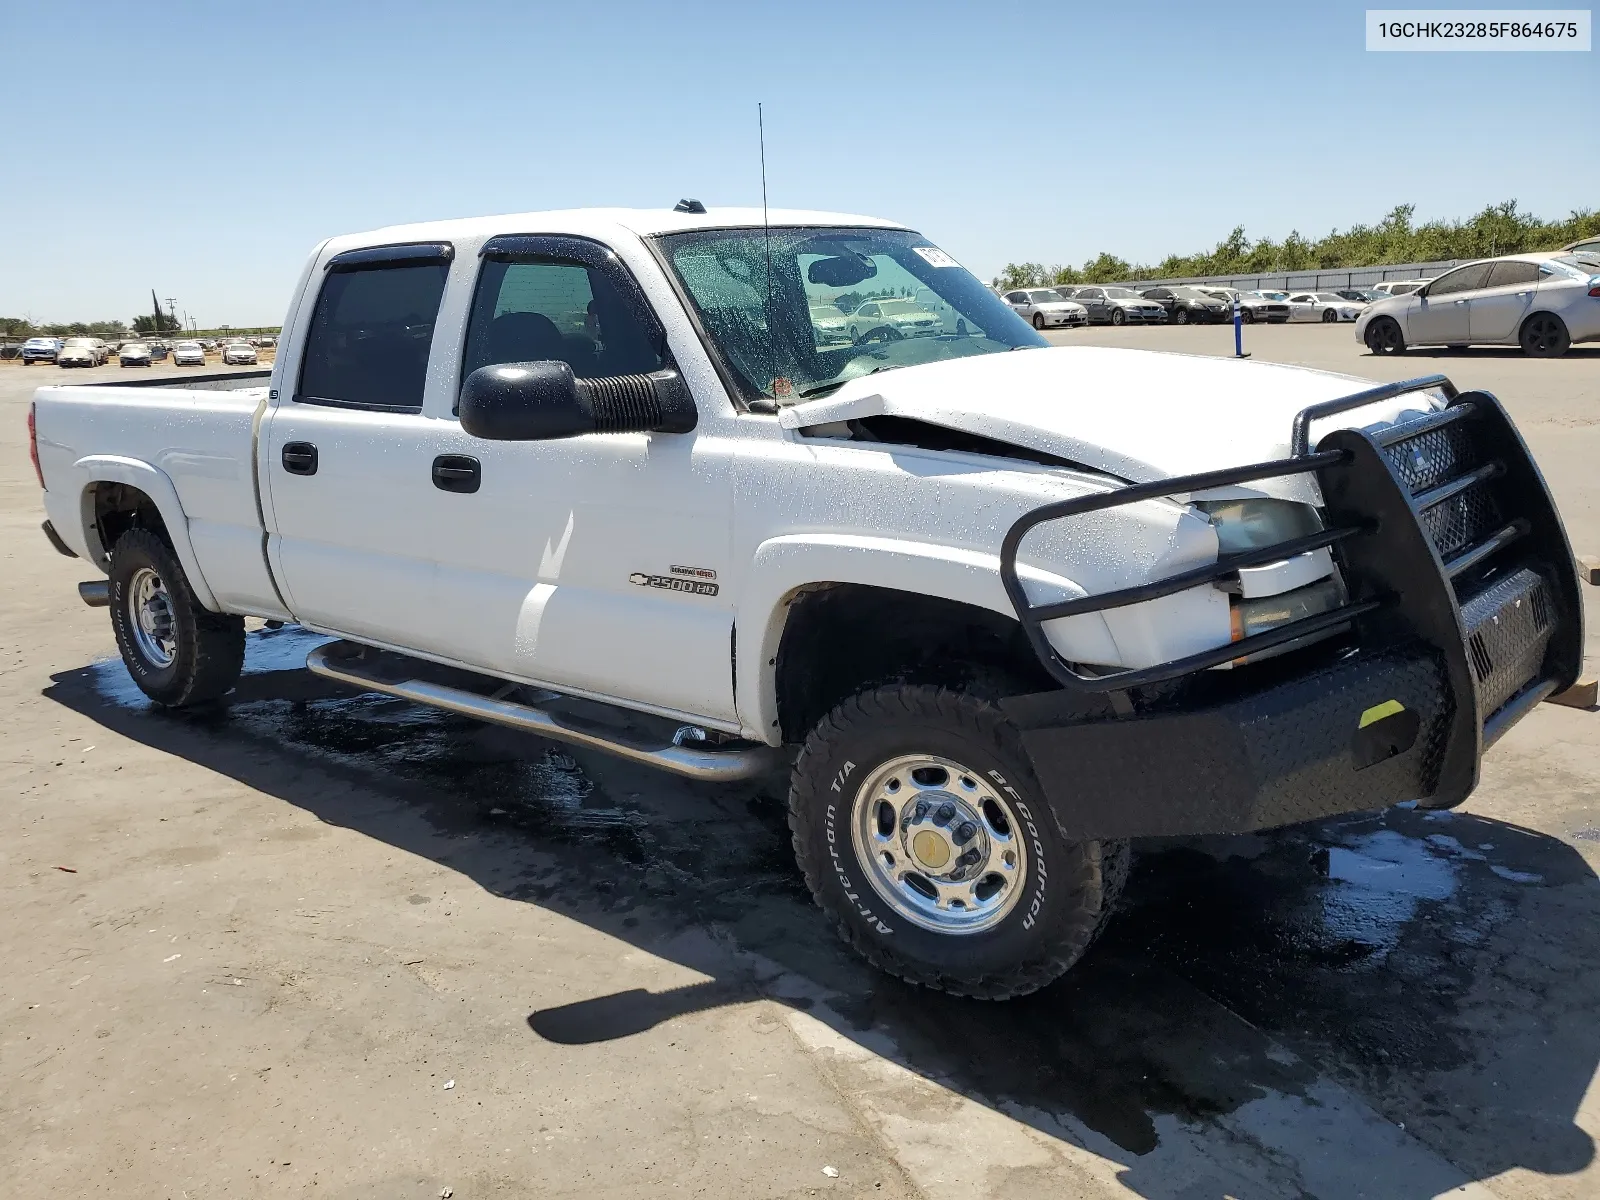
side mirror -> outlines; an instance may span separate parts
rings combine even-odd
[[[674,369],[647,374],[578,379],[567,362],[545,361],[488,365],[472,372],[462,384],[459,401],[459,419],[464,432],[488,440],[524,441],[561,439],[591,433],[632,432],[685,433],[694,430],[698,418],[690,391]]]

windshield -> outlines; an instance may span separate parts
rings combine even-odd
[[[697,231],[666,235],[657,240],[696,309],[708,337],[748,399],[763,397],[785,404],[823,394],[857,377],[898,367],[1049,344],[1009,307],[956,262],[918,234],[894,229],[779,227],[767,232],[751,228]],[[843,339],[832,319],[825,333],[811,317],[812,312],[831,309],[847,317]],[[765,268],[770,243],[771,279]]]
[[[1139,295],[1130,289],[1115,287],[1109,287],[1104,289],[1105,296],[1112,299],[1142,299]]]
[[[176,349],[189,351],[190,350],[198,350],[202,348],[199,343],[193,342],[181,342],[176,345]]]

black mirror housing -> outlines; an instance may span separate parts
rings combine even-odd
[[[850,255],[824,258],[812,262],[807,269],[807,279],[811,283],[829,287],[844,287],[853,286],[877,275],[877,265],[869,258]]]
[[[568,363],[552,360],[488,365],[472,372],[462,384],[458,412],[463,431],[486,440],[524,441],[561,439],[591,433],[620,432],[657,432],[686,433],[696,428],[697,416],[692,397],[676,370],[663,370],[649,374],[577,379]]]

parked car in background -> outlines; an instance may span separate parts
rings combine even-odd
[[[1363,304],[1372,303],[1378,300],[1387,298],[1389,294],[1366,288],[1349,288],[1345,289],[1335,289],[1335,294],[1348,300]]]
[[[1600,237],[1592,237],[1573,242],[1562,248],[1562,253],[1569,253],[1577,251],[1600,252]]]
[[[942,324],[936,314],[909,300],[888,299],[868,301],[859,306],[847,319],[848,334],[852,342],[867,340],[895,340],[909,336],[935,336],[942,331]]]
[[[1010,307],[1037,329],[1064,326],[1083,326],[1088,324],[1088,313],[1085,306],[1075,301],[1064,299],[1056,288],[1020,289],[1006,293],[1003,298]]]
[[[199,341],[180,341],[173,348],[173,364],[177,366],[196,365],[203,366],[205,362],[205,349]]]
[[[1356,335],[1374,354],[1397,354],[1414,345],[1442,345],[1462,348],[1475,344],[1518,345],[1531,357],[1554,357],[1565,353],[1571,343],[1600,340],[1600,252],[1580,251],[1506,256],[1461,266],[1429,282],[1412,293],[1378,302],[1365,310],[1357,324]]]
[[[1228,310],[1227,317],[1231,320],[1233,304],[1237,301],[1240,309],[1241,320],[1246,323],[1285,323],[1289,318],[1289,309],[1285,299],[1272,299],[1255,292],[1216,287],[1204,287],[1200,290],[1216,296],[1226,304]]]
[[[56,364],[61,367],[90,367],[102,365],[107,359],[108,353],[103,342],[98,339],[88,338],[71,338],[66,341],[56,356]]]
[[[1342,320],[1355,321],[1364,307],[1362,303],[1348,300],[1334,292],[1302,292],[1291,294],[1287,300],[1290,320],[1299,322],[1312,321],[1335,323]]]
[[[20,356],[25,366],[37,362],[55,362],[62,346],[61,340],[53,337],[33,337],[24,342]]]
[[[234,341],[224,346],[222,353],[222,360],[224,365],[256,365],[258,361],[257,351],[254,347],[243,341]]]
[[[1231,303],[1227,306],[1218,295],[1190,286],[1144,288],[1139,295],[1161,306],[1170,322],[1178,324],[1231,320]]]
[[[1373,290],[1386,296],[1394,296],[1410,294],[1426,284],[1427,280],[1401,280],[1399,281],[1384,281],[1374,286]]]
[[[1123,325],[1128,323],[1147,324],[1165,323],[1168,315],[1159,303],[1145,299],[1131,289],[1122,287],[1080,286],[1075,288],[1056,288],[1059,294],[1085,307],[1090,323],[1105,323]]]
[[[809,314],[815,340],[818,345],[850,342],[847,315],[833,303],[812,301],[808,304]],[[257,338],[252,344],[259,345],[264,344]]]
[[[119,362],[121,367],[139,366],[148,367],[152,365],[152,355],[150,347],[146,344],[139,342],[129,342],[122,345],[119,351]]]
[[[152,357],[155,361],[165,361],[169,353],[169,347],[167,343],[163,341],[155,341],[147,343]]]

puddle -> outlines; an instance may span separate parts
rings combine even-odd
[[[855,961],[812,907],[792,858],[780,784],[707,787],[377,694],[357,694],[297,669],[322,637],[291,627],[249,635],[245,677],[226,711],[190,716],[151,709],[117,660],[95,665],[58,697],[104,720],[109,705],[127,733],[237,776],[318,816],[448,863],[488,889],[566,912],[610,934],[671,953],[635,929],[715,926],[721,938],[816,984],[843,1030],[946,1085],[1000,1107],[1069,1115],[1135,1155],[1155,1149],[1157,1115],[1200,1124],[1267,1094],[1303,1095],[1320,1068],[1374,1089],[1472,1067],[1493,1055],[1458,1012],[1487,971],[1504,969],[1507,928],[1528,898],[1593,874],[1569,846],[1483,817],[1399,808],[1253,836],[1142,846],[1123,904],[1098,947],[1063,980],[1035,996],[998,1006],[905,988]],[[610,996],[529,1025],[573,1044],[631,1034],[740,993],[737,976],[676,997]],[[361,783],[355,797],[328,798],[309,790],[304,766],[319,764]],[[1584,1045],[1545,1071],[1560,1076],[1563,1061],[1579,1096],[1597,1055]],[[396,834],[416,814],[429,834]]]

